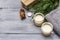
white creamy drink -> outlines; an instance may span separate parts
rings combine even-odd
[[[40,14],[36,14],[38,15],[34,16],[34,22],[36,26],[41,26],[41,25],[44,21],[44,17]]]
[[[44,17],[40,16],[42,15],[38,15],[35,17],[35,21],[42,22],[40,21],[44,20]]]
[[[51,33],[53,29],[52,25],[46,24],[42,26],[41,29],[42,33],[46,36],[49,36]]]

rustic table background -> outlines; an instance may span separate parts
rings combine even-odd
[[[38,27],[34,26],[32,21],[32,17],[28,17],[24,20],[22,20],[24,21],[20,20],[19,14],[19,10],[22,8],[21,1],[22,0],[0,0],[0,40],[59,40],[60,39],[53,31],[52,34],[50,37],[45,37],[41,34],[40,27]],[[25,13],[29,12],[25,10],[27,12]],[[27,14],[26,14],[26,15],[27,15]]]

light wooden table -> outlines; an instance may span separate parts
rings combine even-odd
[[[41,33],[40,27],[36,27],[33,23],[32,21],[32,17],[28,17],[24,20],[22,20],[24,21],[20,20],[19,13],[19,11],[22,7],[21,2],[21,0],[0,0],[0,40],[59,40],[60,38],[53,32],[51,36],[49,37],[44,37]],[[26,11],[26,16],[28,11],[24,10]]]

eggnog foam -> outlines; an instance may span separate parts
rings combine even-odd
[[[38,15],[34,18],[36,19],[34,20],[39,22],[44,20],[44,17],[43,17],[39,15]]]
[[[51,26],[49,25],[45,25],[41,28],[42,30],[42,31],[46,33],[50,33],[52,30]]]

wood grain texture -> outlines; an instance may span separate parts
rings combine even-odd
[[[27,12],[29,11],[25,10],[26,12],[26,16],[27,18],[26,19],[22,21],[22,19],[21,21],[19,15],[19,11],[22,7],[21,2],[21,0],[0,0],[0,40],[59,40],[60,39],[55,33],[54,35],[54,31],[50,37],[44,37],[41,33],[40,27],[36,27],[33,23],[32,21],[32,17],[28,17],[27,14]]]
[[[0,8],[7,8],[12,9],[16,9],[21,7],[21,3],[19,2],[22,0],[0,0]]]
[[[33,24],[32,17],[28,17],[24,20],[21,20],[20,17],[19,10],[15,9],[4,9],[0,11],[0,33],[40,33],[40,27],[37,27]]]
[[[20,1],[22,0],[5,0],[7,1],[1,0],[0,3],[1,3],[0,8],[3,8],[1,9],[0,10],[0,33],[40,33],[40,28],[37,27],[33,25],[32,18],[30,17],[31,18],[28,17],[24,20],[20,20],[20,16],[19,11],[22,7],[21,2]],[[27,11],[25,10],[26,11],[26,15],[27,15]]]
[[[59,40],[60,38],[53,34],[52,36],[48,37],[44,37],[43,35],[39,34],[0,34],[0,40]]]

